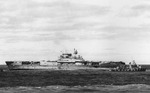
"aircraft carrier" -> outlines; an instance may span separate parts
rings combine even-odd
[[[67,52],[63,53],[59,56],[58,60],[54,61],[44,61],[46,60],[38,61],[6,61],[7,67],[8,65],[9,70],[71,70],[88,69],[92,69],[107,70],[112,71],[110,70],[117,71],[121,71],[119,70],[122,66],[125,70],[129,68],[126,68],[125,69],[125,65],[127,67],[127,65],[124,63],[126,62],[118,61],[120,62],[108,61],[88,61],[84,60],[82,56],[78,54],[78,52],[75,48],[73,53],[69,53]],[[128,66],[130,67],[129,70],[133,66]]]

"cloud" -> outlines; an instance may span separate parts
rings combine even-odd
[[[126,7],[122,8],[121,13],[120,11],[120,16],[127,17],[137,17],[147,14],[145,13],[149,13],[150,9],[150,5],[148,4],[144,4],[140,5],[135,5],[131,7]]]
[[[139,16],[144,14],[145,13],[150,11],[150,5],[139,5],[132,7],[132,10],[135,11],[136,15]]]
[[[77,41],[94,40],[98,40],[119,41],[117,40],[122,41],[123,40],[130,41],[135,41],[148,40],[150,35],[150,31],[149,33],[150,28],[148,27],[129,27],[111,26],[107,26],[96,28],[93,25],[89,30],[88,28],[83,30],[79,29],[71,30],[55,31],[39,32],[27,32],[13,34],[9,33],[11,34],[4,33],[6,34],[2,36],[0,36],[0,39],[4,39],[5,37],[5,41],[8,43],[23,42],[45,42],[52,41],[56,43],[54,44],[61,44],[59,43],[65,40],[68,41],[73,41],[71,42]]]
[[[145,28],[147,27],[122,27],[112,26],[108,26],[103,28],[100,30],[105,31],[104,38],[106,39],[115,40],[113,39],[118,40],[123,40],[132,41],[145,40],[149,38],[150,34],[149,29],[150,31],[150,28],[149,27]]]
[[[92,18],[98,17],[106,15],[110,12],[110,8],[109,7],[90,5],[78,4],[70,2],[65,0],[61,1],[57,0],[48,2],[42,2],[30,0],[25,1],[21,0],[15,0],[12,2],[9,0],[5,0],[7,1],[0,1],[0,30],[1,36],[2,34],[1,39],[5,39],[6,42],[10,42],[31,41],[41,41],[56,40],[54,41],[63,40],[71,40],[75,38],[69,33],[76,33],[76,31],[79,31],[87,29],[93,27],[96,23],[90,20]],[[43,34],[47,34],[47,36],[45,35]],[[70,34],[65,34],[68,33]]]
[[[150,9],[150,5],[138,5],[131,8],[134,10],[138,10],[145,11],[149,11]]]
[[[82,5],[72,3],[68,1],[60,1],[47,3],[43,3],[31,2],[28,1],[28,3],[26,2],[21,2],[23,3],[17,2],[16,3],[9,5],[11,6],[3,6],[3,8],[1,10],[0,16],[8,18],[10,23],[15,23],[19,21],[21,22],[19,23],[26,22],[30,22],[29,20],[33,19],[32,21],[37,18],[50,18],[52,22],[53,21],[58,22],[64,21],[63,22],[67,20],[67,21],[72,20],[79,17],[95,16],[96,15],[98,16],[107,14],[109,12],[109,8],[107,7],[96,6],[88,5]],[[17,4],[20,3],[19,5]]]
[[[150,21],[144,16],[147,16],[149,11],[149,4],[144,4],[139,0],[135,0],[131,1],[127,0],[122,1],[118,0],[113,1],[109,0],[103,1],[105,0],[87,0],[82,2],[81,0],[77,1],[73,0],[12,0],[0,0],[0,40],[1,44],[0,50],[2,50],[1,55],[4,54],[6,58],[10,58],[14,59],[11,54],[15,54],[16,58],[22,56],[22,58],[26,58],[27,55],[29,55],[36,59],[44,56],[49,58],[47,50],[52,54],[58,54],[55,52],[64,48],[68,49],[76,47],[80,49],[83,53],[91,58],[91,54],[93,58],[95,57],[99,58],[101,56],[107,57],[107,55],[115,57],[117,55],[119,55],[115,58],[130,54],[140,54],[141,47],[143,47],[143,55],[150,48],[147,47],[150,37],[149,26],[148,22]],[[37,56],[34,54],[39,54]],[[120,15],[118,16],[118,12]]]

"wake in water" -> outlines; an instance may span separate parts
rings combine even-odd
[[[55,86],[39,87],[10,87],[0,88],[0,93],[150,93],[150,85],[140,84],[132,84],[130,85],[124,85],[120,86],[116,85],[118,86],[112,85],[101,85],[85,86],[75,86],[71,87],[67,86]]]

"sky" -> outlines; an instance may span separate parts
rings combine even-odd
[[[5,61],[16,60],[56,60],[61,53],[61,51],[73,52],[73,49],[76,48],[81,56],[82,55],[85,60],[106,61],[123,61],[127,63],[134,60],[139,64],[150,64],[150,0],[0,0],[0,60],[0,64],[4,64]]]

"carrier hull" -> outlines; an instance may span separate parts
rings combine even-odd
[[[57,63],[52,61],[53,62],[48,62],[50,61],[46,62],[34,61],[6,61],[6,63],[8,67],[9,70],[43,70],[41,69],[45,70],[44,69],[54,70],[58,69]]]
[[[48,66],[8,66],[9,70],[89,70],[87,69],[94,70],[101,70],[108,71],[111,69],[109,68],[100,68],[102,67],[98,68],[90,66],[68,66],[70,67],[66,66],[60,66],[62,67],[56,66],[55,67],[53,66],[54,67]]]
[[[50,66],[8,66],[9,70],[57,70],[59,68],[56,66],[52,66],[54,67]]]
[[[83,61],[77,62],[66,62],[62,61],[64,62],[58,61],[60,62],[54,61],[50,61],[46,62],[34,61],[36,62],[32,61],[6,61],[7,67],[8,65],[9,70],[82,70],[91,69],[91,70],[93,69],[109,71],[112,67],[113,66],[112,64],[108,63],[94,62]],[[115,66],[116,66],[118,65],[113,65]]]

